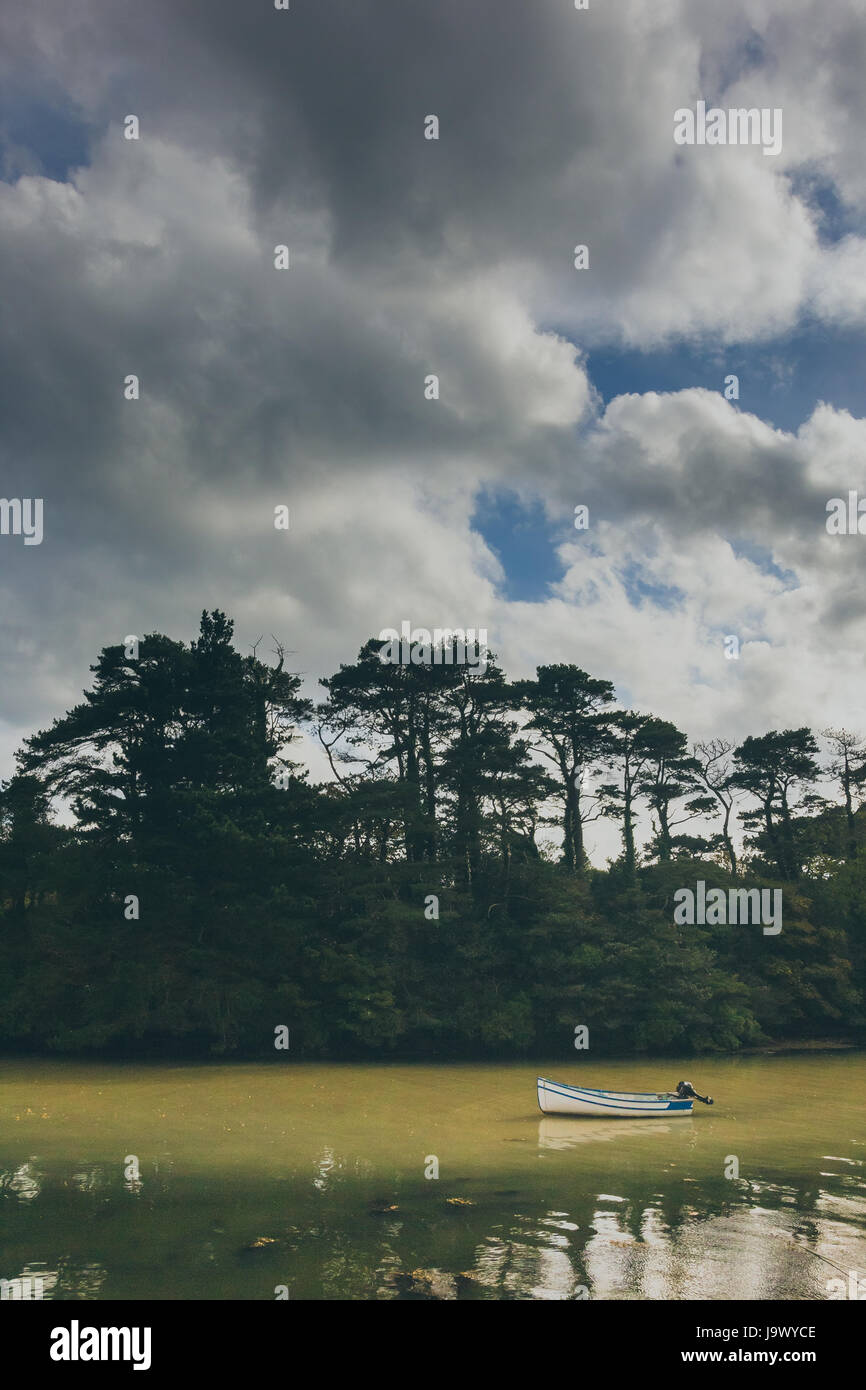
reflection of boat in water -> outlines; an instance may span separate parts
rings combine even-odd
[[[567,1149],[586,1142],[597,1142],[613,1140],[632,1135],[656,1135],[680,1132],[690,1127],[680,1123],[674,1125],[666,1121],[640,1120],[597,1120],[587,1119],[578,1126],[567,1118],[545,1116],[539,1123],[538,1141],[540,1148],[555,1149]]]
[[[542,1113],[579,1116],[584,1115],[608,1118],[652,1118],[661,1115],[672,1117],[691,1114],[692,1098],[681,1093],[648,1093],[607,1091],[584,1087],[571,1086],[539,1077],[537,1081],[538,1104]]]

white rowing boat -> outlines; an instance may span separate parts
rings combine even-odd
[[[691,1115],[693,1103],[692,1098],[682,1098],[676,1093],[653,1093],[619,1092],[572,1086],[539,1077],[537,1081],[538,1102],[540,1110],[545,1114],[623,1118],[673,1117]]]

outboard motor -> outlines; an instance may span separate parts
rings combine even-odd
[[[698,1094],[693,1087],[691,1082],[682,1080],[678,1082],[676,1089],[676,1095],[682,1099],[693,1098],[698,1100],[707,1105],[712,1105],[714,1100],[710,1097],[704,1097]]]

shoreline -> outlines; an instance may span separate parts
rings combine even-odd
[[[0,1065],[32,1062],[181,1068],[265,1065],[282,1068],[288,1059],[258,1056],[142,1055],[93,1053],[24,1052],[0,1050]],[[698,1054],[652,1053],[607,1055],[593,1059],[599,1066],[629,1064],[639,1066],[662,1058],[670,1063],[695,1064],[749,1057],[855,1052],[866,1050],[866,1039],[832,1039],[775,1040],[729,1052],[710,1052]],[[576,1058],[551,1059],[549,1053],[542,1056],[516,1057],[338,1057],[294,1056],[290,1061],[292,1066],[372,1066],[393,1067],[422,1066],[489,1067],[519,1065],[530,1067],[572,1064]]]

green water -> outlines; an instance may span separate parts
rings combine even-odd
[[[291,1299],[577,1299],[827,1299],[827,1280],[866,1273],[866,1055],[858,1052],[689,1062],[656,1060],[636,1063],[442,1066],[282,1065],[156,1066],[7,1061],[0,1063],[0,1278],[41,1277],[45,1299],[271,1299],[282,1285]],[[534,1093],[536,1073],[618,1089],[667,1089],[684,1075],[717,1103],[677,1121],[579,1120],[540,1117]],[[740,1176],[725,1177],[736,1158]]]

